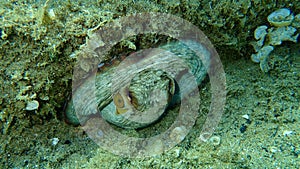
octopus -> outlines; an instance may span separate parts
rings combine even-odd
[[[100,63],[99,66],[102,69],[97,71],[96,76],[86,78],[84,82],[76,87],[73,93],[72,99],[68,102],[65,112],[66,118],[69,123],[76,125],[83,124],[91,118],[102,118],[106,121],[121,128],[130,129],[134,129],[143,128],[156,122],[162,118],[167,111],[170,105],[175,105],[179,103],[182,97],[188,97],[188,94],[197,89],[207,74],[207,65],[209,65],[210,51],[203,45],[191,40],[184,43],[179,41],[171,42],[152,49],[141,50],[122,58],[116,62],[113,57],[107,60],[115,64]],[[200,58],[191,48],[197,48],[197,51],[201,51]]]
[[[80,124],[89,137],[104,149],[112,153],[126,157],[147,157],[159,154],[170,149],[183,140],[195,123],[198,116],[205,117],[205,112],[201,113],[200,104],[199,85],[204,82],[204,78],[208,75],[211,86],[211,105],[200,133],[199,140],[208,141],[217,126],[224,108],[226,97],[226,91],[225,74],[221,62],[216,51],[208,38],[194,25],[178,17],[163,13],[153,13],[138,13],[118,18],[110,22],[102,22],[88,33],[87,40],[73,56],[78,60],[74,67],[72,82],[72,97],[67,102],[64,113],[66,121],[74,125]],[[133,137],[127,133],[143,131],[144,129],[148,131],[140,137]],[[123,47],[124,42],[133,53],[128,53]],[[172,125],[168,120],[172,116]]]

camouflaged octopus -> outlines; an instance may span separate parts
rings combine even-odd
[[[159,46],[159,48],[137,52],[125,58],[118,64],[107,66],[103,70],[97,72],[94,81],[88,78],[73,91],[73,98],[68,104],[66,110],[66,117],[69,122],[76,125],[83,124],[91,117],[98,115],[110,123],[123,128],[134,129],[146,127],[160,119],[167,110],[169,105],[178,103],[183,95],[196,88],[191,81],[196,81],[197,87],[203,80],[207,73],[207,65],[209,65],[210,52],[206,49],[204,45],[191,41],[187,41],[184,43],[178,41]],[[199,58],[191,47],[201,53]],[[74,102],[77,104],[77,109],[75,109]],[[180,88],[177,86],[184,86],[184,88]],[[96,97],[89,97],[93,95]],[[92,87],[95,91],[91,90]]]

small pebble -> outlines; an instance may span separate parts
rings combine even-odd
[[[26,106],[25,110],[28,110],[29,111],[38,109],[39,105],[39,102],[35,100],[31,100],[33,101],[28,102]]]
[[[243,118],[249,120],[250,116],[249,118],[249,115],[246,114],[242,116]]]
[[[288,137],[292,135],[293,133],[293,131],[285,130],[284,129],[283,134],[284,136],[288,136]]]
[[[58,144],[59,140],[58,138],[52,138],[52,145],[54,146]]]
[[[275,153],[278,151],[278,148],[273,146],[269,148],[270,152]]]

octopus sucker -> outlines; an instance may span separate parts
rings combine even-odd
[[[80,98],[84,100],[79,103],[80,108],[75,110],[73,105],[74,99],[69,102],[66,111],[66,118],[75,125],[83,124],[94,114],[99,114],[101,118],[119,127],[124,128],[133,129],[142,128],[152,124],[159,120],[167,110],[170,105],[180,101],[181,97],[186,97],[191,91],[195,90],[194,81],[199,86],[207,74],[207,64],[209,64],[210,52],[202,44],[192,41],[187,41],[184,43],[177,41],[159,46],[161,47],[138,51],[125,57],[121,57],[122,60],[116,60],[113,56],[111,61],[114,64],[99,64],[101,70],[96,73],[96,76],[86,79],[83,84],[77,87],[73,94],[77,104]],[[197,49],[201,56],[199,57],[189,46]],[[183,88],[177,89],[179,86],[184,86]],[[94,94],[89,90],[94,89]]]

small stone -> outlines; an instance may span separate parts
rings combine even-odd
[[[249,115],[246,114],[242,116],[243,118],[249,120],[250,119]]]
[[[283,132],[283,136],[287,136],[288,137],[292,135],[293,133],[293,131],[288,130],[284,130]]]
[[[56,19],[56,15],[53,9],[49,9],[48,13],[48,17],[49,16],[51,20],[55,20]]]
[[[33,101],[28,102],[26,106],[25,110],[28,110],[29,111],[38,109],[39,105],[39,102],[35,100],[31,100]]]
[[[52,141],[52,145],[54,146],[58,144],[59,140],[58,138],[53,138],[51,139]]]
[[[181,149],[176,147],[176,148],[173,149],[173,152],[176,158],[180,157],[181,151]]]
[[[278,152],[278,148],[273,146],[272,146],[269,148],[270,152],[274,153]]]

